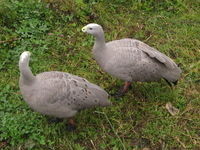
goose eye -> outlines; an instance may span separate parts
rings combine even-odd
[[[92,30],[94,28],[89,28],[89,30]]]

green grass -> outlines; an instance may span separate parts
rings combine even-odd
[[[101,0],[66,0],[62,1],[58,0],[46,0],[42,1],[36,0],[0,0],[0,99],[0,149],[5,150],[16,149],[23,149],[80,150],[89,150],[87,149],[100,150],[109,149],[118,150],[124,149],[131,150],[139,150],[145,148],[168,150],[196,149],[200,149],[200,99],[199,95],[200,87],[199,83],[200,75],[200,1],[182,0],[164,1],[156,0],[144,1],[134,0],[130,1],[120,0],[112,0],[108,2]],[[101,24],[104,28],[107,41],[128,37],[138,39],[156,48],[170,57],[181,66],[182,70],[181,78],[177,86],[171,90],[163,80],[159,83],[133,83],[133,87],[120,101],[111,96],[110,100],[113,102],[113,106],[108,108],[96,108],[83,111],[77,114],[74,118],[78,128],[73,132],[67,132],[65,123],[49,124],[46,117],[38,113],[32,111],[23,100],[19,90],[18,81],[19,77],[18,64],[19,55],[24,51],[29,49],[32,53],[30,66],[34,74],[46,71],[55,70],[69,72],[86,78],[90,81],[102,87],[110,93],[118,91],[117,86],[122,85],[122,81],[116,79],[103,72],[92,58],[91,49],[94,41],[92,37],[81,32],[81,29],[85,24],[95,22]],[[167,102],[170,102],[181,111],[177,116],[171,116],[164,107]],[[53,33],[53,35],[48,35],[48,33]]]

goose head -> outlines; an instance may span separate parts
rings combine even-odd
[[[96,37],[97,36],[102,34],[103,32],[103,30],[102,26],[94,23],[91,23],[87,25],[82,28],[82,32],[84,32],[92,35]]]

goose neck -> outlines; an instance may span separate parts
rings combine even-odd
[[[35,80],[35,76],[31,73],[33,72],[31,71],[29,66],[29,62],[20,62],[19,65],[20,74],[20,78],[26,83],[29,84],[27,83],[31,83]]]
[[[95,36],[95,43],[94,47],[97,48],[101,48],[105,47],[105,39],[103,31],[102,33]]]

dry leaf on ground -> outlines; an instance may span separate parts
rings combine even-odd
[[[178,109],[173,106],[172,106],[171,102],[168,102],[165,107],[172,116],[173,114],[173,116],[179,113],[179,109]]]

